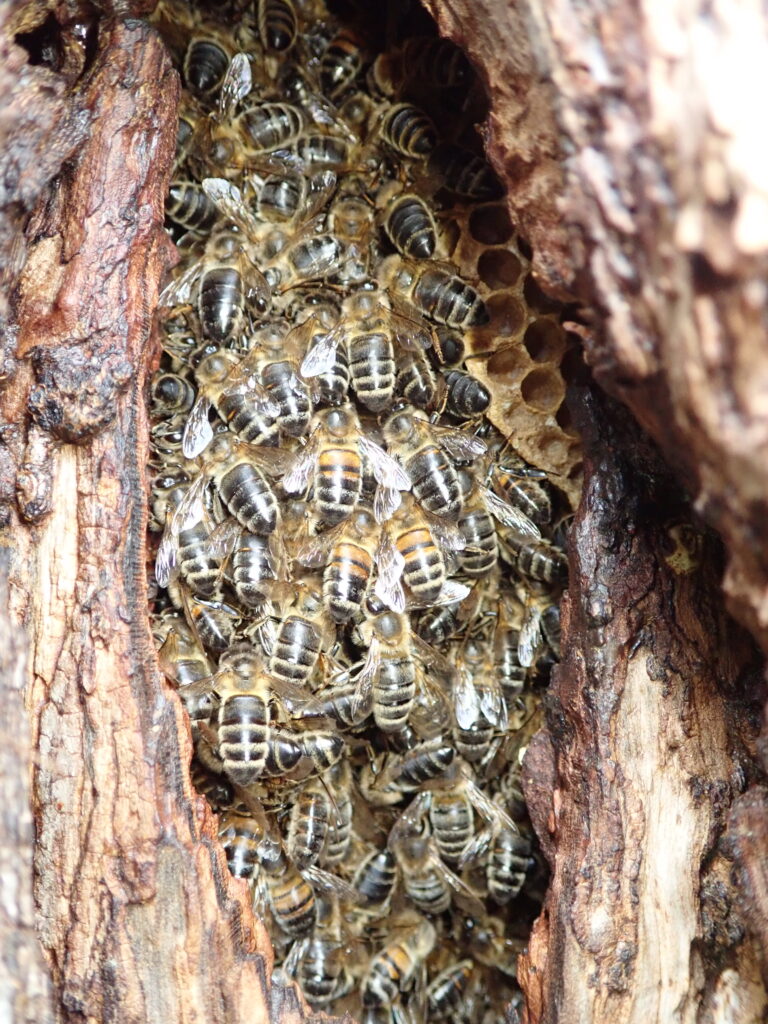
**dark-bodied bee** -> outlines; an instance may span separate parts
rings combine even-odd
[[[319,411],[315,417],[316,426],[305,449],[299,454],[282,479],[283,489],[289,494],[305,491],[311,479],[313,486],[313,506],[320,521],[333,526],[352,513],[361,496],[363,483],[363,459],[367,460],[378,483],[373,512],[379,522],[399,506],[399,491],[410,489],[410,481],[401,467],[377,445],[363,434],[358,416],[350,405]]]
[[[359,783],[361,790],[370,804],[384,806],[400,802],[407,793],[418,791],[424,782],[439,777],[450,767],[456,756],[455,748],[449,745],[439,736],[416,745],[401,754],[385,754],[373,765],[364,766],[361,772]]]
[[[320,60],[319,69],[319,78],[323,93],[334,102],[350,87],[361,71],[364,63],[364,54],[359,41],[351,31],[343,28],[332,38]]]
[[[506,729],[508,721],[507,706],[503,698],[500,683],[494,671],[491,647],[481,638],[467,637],[462,645],[456,659],[456,680],[454,690],[454,703],[456,719],[455,741],[457,749],[466,761],[473,764],[482,760],[487,755],[495,736]]]
[[[311,932],[316,922],[316,902],[313,887],[287,856],[281,841],[276,836],[268,836],[261,842],[259,850],[259,864],[263,873],[270,907],[277,926],[292,938],[299,938]]]
[[[263,535],[271,534],[276,529],[279,517],[277,500],[266,474],[279,472],[281,462],[266,456],[265,452],[273,454],[271,449],[262,449],[241,443],[232,433],[224,432],[216,435],[208,448],[206,455],[206,473],[210,476],[223,503],[241,526],[252,533]]]
[[[352,773],[348,760],[341,760],[331,767],[327,776],[328,784],[333,796],[331,812],[325,846],[321,854],[321,863],[323,867],[332,867],[345,861],[349,851],[352,835],[353,812],[352,791]]]
[[[155,631],[156,640],[162,641],[159,651],[159,663],[164,674],[180,688],[189,686],[196,683],[205,682],[210,695],[213,669],[209,660],[194,634],[177,612],[169,614],[165,613],[160,622],[161,632]],[[212,698],[208,701],[209,711],[213,706],[214,702]]]
[[[286,850],[298,868],[302,869],[317,862],[322,853],[328,837],[332,810],[331,798],[324,784],[318,779],[310,779],[300,788],[291,805],[286,838]]]
[[[487,477],[498,495],[521,510],[533,522],[540,526],[547,524],[552,520],[552,503],[548,492],[545,487],[546,474],[529,466],[521,459],[509,451],[505,451],[500,439],[489,445],[489,454],[495,456],[488,466]]]
[[[465,353],[465,346],[460,332],[444,325],[440,325],[435,328],[433,335],[433,351],[436,361],[442,366],[456,366],[464,361]]]
[[[286,613],[280,620],[269,657],[268,671],[271,676],[286,683],[303,685],[309,682],[321,653],[333,640],[333,630],[327,619],[321,594],[310,587],[301,585]]]
[[[534,863],[531,854],[531,842],[527,837],[502,826],[495,832],[488,846],[486,875],[489,895],[497,903],[504,905],[516,897],[522,889],[527,873]]]
[[[520,631],[523,615],[523,608],[513,594],[504,594],[498,602],[496,623],[493,638],[493,657],[494,671],[504,692],[513,697],[522,692],[528,676],[528,669],[519,662]]]
[[[184,466],[174,462],[169,462],[166,466],[164,471],[154,478],[152,485],[151,500],[151,513],[148,524],[149,529],[153,531],[162,531],[167,519],[182,502],[189,488],[191,478],[191,474]]]
[[[433,915],[441,914],[450,907],[453,889],[471,898],[476,896],[442,861],[430,836],[421,832],[414,834],[409,808],[393,826],[388,841],[397,861],[405,893],[416,908],[423,913]]]
[[[542,643],[542,621],[549,608],[557,604],[559,595],[552,593],[540,584],[531,583],[528,587],[519,589],[524,610],[520,630],[518,648],[518,657],[521,665],[528,667],[534,665]]]
[[[218,217],[218,210],[199,185],[193,182],[180,180],[171,183],[165,206],[166,216],[174,223],[195,234],[206,234],[214,225]]]
[[[225,777],[221,774],[212,770],[197,757],[193,757],[190,767],[190,778],[194,789],[205,798],[214,811],[222,812],[231,805],[234,799],[234,790]]]
[[[425,510],[436,516],[457,518],[462,506],[462,493],[457,471],[451,460],[472,461],[485,452],[485,446],[481,439],[430,424],[422,411],[406,407],[397,411],[384,422],[383,433],[390,451],[400,459],[412,484],[413,494]]]
[[[421,36],[415,35],[406,39],[400,48],[400,59],[405,75],[412,82],[422,83],[430,87],[441,89],[448,89],[465,86],[472,73],[471,66],[462,50],[449,39],[432,36]]]
[[[423,350],[417,349],[402,354],[398,361],[398,365],[396,381],[396,391],[408,404],[421,409],[426,409],[434,405],[439,392],[438,379]]]
[[[556,585],[566,583],[568,576],[568,561],[566,555],[560,548],[543,538],[522,534],[513,527],[500,533],[501,549],[505,559],[515,565],[519,572],[528,579]]]
[[[338,896],[331,894],[316,898],[317,920],[311,935],[296,942],[285,964],[286,971],[298,978],[303,992],[312,1005],[325,1006],[348,993],[354,985],[354,977],[345,964],[344,928]]]
[[[358,864],[352,877],[352,887],[358,895],[361,906],[367,910],[378,908],[382,909],[388,905],[397,877],[397,866],[393,853],[388,848],[371,850]]]
[[[257,24],[260,40],[266,50],[284,53],[292,48],[296,40],[298,26],[296,12],[291,0],[257,0],[256,5]]]
[[[281,433],[294,437],[302,436],[309,428],[312,410],[312,400],[309,387],[298,375],[298,365],[302,354],[291,345],[291,335],[286,336],[288,326],[282,321],[272,321],[265,323],[248,338],[252,351],[247,355],[238,369],[238,375],[260,376],[265,396],[270,397],[279,410],[277,422]]]
[[[360,613],[373,573],[374,562],[380,529],[372,513],[364,508],[360,508],[335,528],[323,534],[308,539],[297,552],[295,557],[298,562],[309,567],[324,566],[323,579],[323,597],[330,616],[337,623],[346,622]]]
[[[204,647],[213,652],[220,653],[227,649],[231,644],[241,617],[241,611],[222,601],[203,599],[189,593],[182,586],[183,605],[187,621],[200,640]]]
[[[183,71],[185,81],[192,94],[201,99],[208,99],[215,96],[223,85],[230,61],[229,55],[212,39],[197,38],[189,42],[184,58]]]
[[[408,615],[384,609],[376,611],[364,619],[359,628],[360,636],[367,653],[366,659],[357,677],[356,703],[358,707],[368,707],[371,700],[374,719],[378,727],[384,732],[396,732],[405,726],[414,705],[417,688],[430,689],[441,699],[443,695],[436,684],[429,681],[423,670],[427,666],[449,676],[451,669],[441,656],[412,633]]]
[[[264,826],[253,817],[233,809],[229,809],[223,815],[220,822],[219,834],[225,853],[229,870],[235,878],[253,879],[259,869],[259,848],[264,836]]]
[[[246,607],[256,609],[260,607],[269,596],[272,584],[278,577],[276,563],[277,559],[267,537],[253,534],[242,530],[234,541],[229,568],[232,584],[238,599]]]
[[[209,546],[211,523],[204,499],[207,482],[205,476],[199,475],[182,490],[181,499],[173,509],[167,508],[164,517],[164,528],[155,563],[155,577],[160,587],[167,587],[181,572],[187,582],[199,582],[204,596],[211,596],[218,582],[220,563],[213,548]]]
[[[462,1007],[469,988],[473,973],[473,961],[468,958],[446,968],[431,981],[426,990],[426,997],[430,1020],[439,1021],[452,1021],[462,1019]]]
[[[195,304],[205,338],[224,344],[240,335],[246,323],[246,314],[249,309],[261,310],[266,308],[271,298],[269,287],[251,257],[251,247],[244,235],[236,229],[221,226],[208,237],[202,257],[193,259],[190,265],[165,288],[160,299],[160,305],[174,307]]]
[[[465,549],[458,552],[458,560],[465,574],[471,578],[478,578],[488,574],[497,563],[499,551],[499,538],[493,519],[507,528],[508,544],[533,545],[542,543],[539,529],[521,510],[498,497],[467,471],[462,469],[458,474],[462,498],[462,510],[458,520],[458,528],[465,542]]]
[[[153,379],[150,390],[153,416],[161,416],[169,418],[178,417],[190,410],[195,400],[195,390],[193,386],[185,377],[173,372],[157,374]]]
[[[390,1006],[398,1001],[400,996],[412,986],[419,968],[433,950],[437,936],[435,928],[428,920],[418,917],[399,924],[394,933],[398,936],[372,957],[361,985],[363,1007]]]
[[[437,131],[431,119],[419,108],[407,103],[398,103],[387,107],[379,123],[379,134],[382,140],[402,156],[413,158],[426,158],[434,149],[437,143]]]
[[[401,182],[391,181],[381,188],[376,197],[376,204],[380,212],[382,228],[394,247],[405,257],[418,260],[429,259],[434,254],[436,243],[436,229],[434,217],[423,199],[413,193],[403,192]]]
[[[490,406],[491,396],[487,388],[475,377],[467,372],[453,369],[444,374],[446,388],[445,407],[444,411],[454,417],[465,419],[473,419],[483,415]]]
[[[382,260],[380,268],[380,277],[385,286],[411,303],[422,313],[436,322],[451,327],[464,329],[489,323],[490,318],[485,303],[475,289],[455,273],[454,266],[432,260],[426,261],[405,260],[397,254]]]
[[[258,154],[268,153],[289,145],[299,137],[304,127],[304,118],[300,109],[290,104],[266,102],[247,107],[234,119],[233,126],[240,136],[247,153]]]
[[[462,147],[449,143],[441,143],[431,152],[427,166],[428,172],[436,177],[442,187],[458,196],[476,201],[499,199],[504,193],[503,186],[485,159]]]
[[[315,132],[305,132],[297,137],[285,151],[281,149],[274,154],[277,158],[286,158],[305,174],[312,174],[322,171],[341,171],[350,166],[354,151],[352,139],[339,134]]]

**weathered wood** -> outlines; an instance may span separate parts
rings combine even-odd
[[[188,776],[190,737],[179,703],[159,673],[148,623],[145,555],[147,426],[143,393],[147,374],[158,354],[150,334],[159,281],[173,255],[162,228],[163,203],[174,146],[178,81],[158,36],[144,22],[102,23],[98,54],[85,88],[84,105],[91,113],[90,136],[30,220],[28,255],[20,281],[17,308],[19,370],[2,397],[5,422],[16,424],[17,487],[27,525],[15,515],[8,531],[11,621],[24,625],[31,650],[28,697],[34,747],[35,879],[38,931],[51,973],[57,1021],[133,1021],[290,1022],[304,1019],[306,1010],[293,987],[270,986],[271,952],[265,930],[254,918],[247,887],[229,875],[207,805],[191,791]],[[25,407],[34,419],[25,439]]]

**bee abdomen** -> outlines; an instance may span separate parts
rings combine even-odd
[[[180,574],[188,583],[194,592],[200,596],[210,598],[215,594],[219,580],[222,560],[206,553],[205,545],[209,539],[208,530],[202,522],[198,522],[188,529],[180,531],[178,539],[178,558]]]
[[[185,55],[184,64],[184,78],[191,91],[198,97],[209,97],[215,94],[221,86],[229,64],[229,58],[222,48],[212,41],[199,39],[190,43]]]
[[[446,404],[446,412],[453,416],[470,418],[485,413],[490,404],[491,398],[490,393],[480,381],[470,374],[456,369],[448,371],[445,375],[445,379],[448,390],[448,396]]]
[[[382,660],[374,690],[374,718],[377,725],[382,731],[389,732],[397,731],[405,724],[414,700],[416,685],[414,665],[409,658],[395,658]]]
[[[431,1019],[438,1020],[448,1020],[459,1019],[462,1003],[471,977],[473,964],[472,960],[465,960],[442,971],[429,985],[427,991],[427,1001]]]
[[[498,561],[498,544],[495,525],[491,516],[483,510],[476,510],[459,519],[458,526],[462,536],[466,542],[466,548],[458,553],[458,561],[465,575],[471,578],[478,578],[490,572]]]
[[[490,318],[485,304],[475,289],[456,275],[450,274],[442,270],[425,267],[415,284],[413,294],[414,301],[425,314],[437,322],[452,327],[462,327],[479,326],[489,322]]]
[[[259,469],[247,463],[239,463],[221,476],[219,483],[219,490],[223,501],[239,523],[252,533],[265,535],[273,532],[277,525],[278,512],[276,499],[267,480]]]
[[[367,333],[354,337],[348,344],[347,351],[353,386],[360,401],[372,411],[379,412],[386,408],[393,396],[395,381],[395,365],[392,341],[385,333]]]
[[[269,582],[275,578],[269,555],[268,543],[265,537],[243,532],[232,555],[232,580],[237,597],[244,604],[250,607],[255,607],[261,604],[267,597]]]
[[[454,761],[456,752],[453,747],[446,745],[436,746],[433,741],[427,741],[429,745],[418,751],[418,756],[411,757],[404,763],[403,767],[396,780],[399,789],[418,789],[422,783],[435,778],[444,773]]]
[[[225,699],[220,706],[218,723],[219,751],[227,775],[235,784],[248,786],[263,773],[267,749],[268,731],[270,718],[268,706],[261,697],[255,695],[237,694]]]
[[[257,16],[259,35],[265,49],[280,52],[285,52],[293,46],[297,33],[297,22],[295,10],[290,0],[259,0],[257,8]]]
[[[462,492],[456,469],[438,446],[427,446],[407,460],[406,469],[411,480],[414,495],[423,508],[435,515],[455,517],[459,514],[462,504]]]
[[[319,457],[315,481],[315,501],[320,518],[326,523],[333,525],[339,522],[351,513],[360,495],[362,484],[362,464],[359,454],[351,447],[329,448],[322,451]]]
[[[292,937],[299,937],[309,933],[314,926],[316,918],[316,906],[314,892],[310,884],[294,869],[290,869],[279,879],[269,879],[268,889],[272,911],[279,927]]]
[[[346,622],[359,610],[365,595],[372,570],[372,560],[370,555],[364,548],[352,543],[341,543],[334,548],[330,562],[326,568],[323,578],[323,593],[331,617],[337,622]]]
[[[433,255],[436,243],[436,235],[434,221],[427,206],[420,197],[410,194],[406,194],[396,198],[391,205],[384,223],[384,228],[393,245],[404,255],[417,259],[428,259]]]
[[[205,233],[212,227],[218,216],[217,208],[201,187],[191,182],[177,181],[171,185],[166,203],[166,213],[170,220],[190,231],[198,233]]]
[[[545,582],[560,582],[567,579],[568,571],[568,563],[564,553],[554,546],[542,541],[530,541],[522,544],[518,550],[516,562],[519,571],[530,578]]]
[[[418,108],[409,104],[403,103],[392,106],[383,119],[381,126],[381,137],[397,152],[406,157],[426,157],[434,148],[437,141],[437,135],[434,125],[428,116]]]
[[[435,843],[442,858],[450,864],[458,861],[472,835],[473,823],[472,809],[466,801],[433,801],[428,813],[433,832]]]
[[[264,370],[261,377],[264,385],[280,407],[279,429],[290,436],[298,437],[306,433],[310,423],[311,407],[309,392],[305,384],[298,378],[289,362],[270,363]]]
[[[283,103],[266,103],[246,109],[239,117],[239,122],[249,145],[256,151],[266,152],[288,144],[298,137],[303,127],[303,117],[299,108]]]
[[[493,841],[489,855],[487,871],[487,881],[489,893],[497,903],[506,904],[517,896],[523,886],[526,874],[531,864],[531,843],[524,837],[504,827]]]
[[[434,371],[425,358],[413,353],[413,358],[398,370],[396,381],[397,391],[412,405],[423,409],[431,405],[437,395],[437,383]]]
[[[322,857],[322,861],[325,865],[332,866],[341,862],[345,857],[349,849],[352,830],[353,806],[351,799],[341,799],[337,796],[335,801],[336,805],[331,817],[325,850]]]
[[[488,722],[481,713],[473,724],[468,728],[457,727],[455,734],[455,741],[457,749],[463,758],[471,763],[479,762],[486,754],[494,737],[495,729],[494,725]]]
[[[279,432],[279,423],[277,418],[256,409],[245,395],[238,393],[222,396],[216,403],[216,408],[220,415],[229,425],[231,430],[246,442],[254,444],[267,444],[277,440]]]
[[[444,912],[449,908],[451,901],[450,890],[435,870],[431,869],[420,873],[414,874],[405,873],[405,887],[407,894],[416,907],[426,913],[437,914]]]
[[[299,795],[292,808],[288,832],[288,848],[295,863],[300,869],[316,862],[325,844],[329,826],[329,802],[322,793],[311,790]]]
[[[373,906],[383,904],[388,898],[394,886],[397,875],[396,861],[391,851],[385,848],[370,855],[360,864],[352,879],[352,884],[365,906]]]
[[[321,638],[312,624],[296,616],[288,616],[280,625],[268,665],[268,671],[277,678],[302,683],[308,681],[317,662],[321,648]]]
[[[291,771],[299,762],[303,754],[302,746],[291,736],[273,730],[270,736],[266,751],[264,767],[264,774],[271,777],[280,777]]]
[[[200,283],[199,312],[203,333],[208,337],[220,342],[226,341],[236,333],[242,325],[244,296],[242,277],[236,268],[223,266],[211,268],[202,275]]]
[[[437,598],[445,582],[445,564],[428,529],[424,527],[415,527],[399,535],[396,540],[396,547],[404,559],[403,578],[415,596],[424,601],[431,602]]]

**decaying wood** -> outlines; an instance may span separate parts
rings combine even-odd
[[[174,146],[178,79],[156,34],[139,20],[101,25],[98,55],[84,88],[83,107],[90,111],[90,136],[31,218],[17,305],[19,370],[2,397],[7,452],[16,457],[16,491],[26,523],[16,517],[5,533],[10,556],[10,619],[25,626],[31,652],[28,703],[34,748],[35,886],[38,931],[52,981],[57,1021],[104,1021],[299,1022],[307,1013],[294,988],[270,985],[271,955],[267,934],[252,914],[247,887],[229,876],[208,807],[190,788],[187,771],[191,743],[180,705],[159,674],[148,622],[144,540],[147,427],[143,388],[156,352],[149,338],[159,279],[173,256],[162,229],[163,203]],[[25,408],[33,418],[25,439]]]

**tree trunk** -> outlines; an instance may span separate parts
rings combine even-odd
[[[426,4],[481,68],[492,99],[488,150],[508,184],[512,217],[533,246],[538,279],[561,298],[584,304],[571,323],[599,384],[627,405],[661,450],[674,475],[619,405],[589,385],[575,388],[571,406],[585,439],[587,484],[572,536],[571,586],[565,604],[565,651],[547,703],[547,727],[531,742],[525,766],[526,796],[554,877],[520,970],[528,1022],[750,1021],[766,1012],[768,889],[764,864],[768,793],[755,783],[756,701],[764,695],[753,647],[722,609],[718,542],[692,514],[675,477],[695,496],[695,507],[722,535],[727,556],[725,587],[737,616],[768,650],[765,543],[768,464],[762,402],[768,221],[757,115],[747,118],[768,48],[764,20],[735,6],[673,14],[660,6],[571,7],[562,3],[432,0]],[[160,277],[173,257],[162,233],[162,205],[173,148],[176,78],[156,36],[142,21],[82,13],[73,0],[47,15],[37,4],[8,6],[2,14],[0,83],[13,98],[4,112],[0,184],[0,274],[14,284],[13,325],[4,336],[0,489],[8,557],[9,618],[0,635],[26,636],[30,755],[23,726],[13,736],[15,765],[30,763],[36,833],[34,873],[37,926],[59,1021],[293,1021],[307,1011],[295,989],[271,986],[269,940],[249,907],[245,885],[229,877],[206,804],[193,795],[188,779],[189,737],[177,700],[158,673],[146,612],[144,383],[158,352],[149,330]],[[27,791],[8,765],[0,852],[12,847],[18,896],[0,915],[0,968],[25,981],[15,992],[17,1019],[46,1020],[47,983],[30,930],[30,835],[23,822]],[[45,23],[63,52],[57,74],[33,63]],[[21,671],[13,654],[0,670],[10,722]]]

